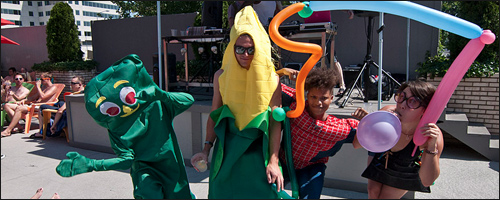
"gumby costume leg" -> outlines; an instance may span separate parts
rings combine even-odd
[[[183,159],[173,127],[173,118],[187,109],[193,104],[194,100],[192,96],[186,93],[175,93],[162,91],[152,80],[137,55],[131,54],[117,61],[110,67],[89,81],[85,89],[85,106],[91,117],[101,126],[107,129],[111,144],[117,158],[99,160],[87,158],[75,152],[66,153],[69,159],[62,160],[56,169],[57,173],[64,177],[70,177],[82,173],[95,171],[122,170],[131,168],[130,173],[134,187],[134,197],[138,199],[188,199],[194,197],[190,190]]]

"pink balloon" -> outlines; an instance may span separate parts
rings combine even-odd
[[[398,141],[400,137],[401,133],[401,123],[398,117],[391,113],[386,111],[376,111],[365,116],[359,123],[357,131],[356,136],[361,146],[367,150],[373,152],[383,152],[388,150],[392,148]]]
[[[424,125],[430,123],[436,123],[457,86],[473,62],[475,60],[486,44],[491,44],[495,39],[495,35],[489,30],[485,30],[480,37],[470,40],[468,44],[464,48],[454,61],[438,86],[431,100],[414,133],[413,140],[415,147],[412,156],[414,156],[417,147],[425,143],[427,138],[422,135],[420,129]]]

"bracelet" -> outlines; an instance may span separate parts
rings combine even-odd
[[[206,141],[203,143],[211,145],[213,148],[214,143],[209,141]]]
[[[425,153],[434,155],[438,154],[438,150],[437,149],[433,152],[432,152],[427,149],[425,149],[424,153],[425,151]]]

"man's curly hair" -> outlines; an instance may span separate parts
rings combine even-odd
[[[312,88],[320,88],[329,89],[332,95],[333,93],[333,89],[337,82],[337,78],[333,69],[334,68],[327,68],[315,67],[308,73],[307,77],[305,80],[305,91],[309,91]]]

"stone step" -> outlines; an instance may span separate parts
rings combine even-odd
[[[446,119],[443,123],[439,123],[438,126],[445,131],[460,141],[473,149],[490,160],[495,161],[499,160],[498,142],[498,138],[492,138],[490,133],[484,125],[476,123],[469,123],[466,114],[462,113],[451,113],[447,112],[445,118]]]

